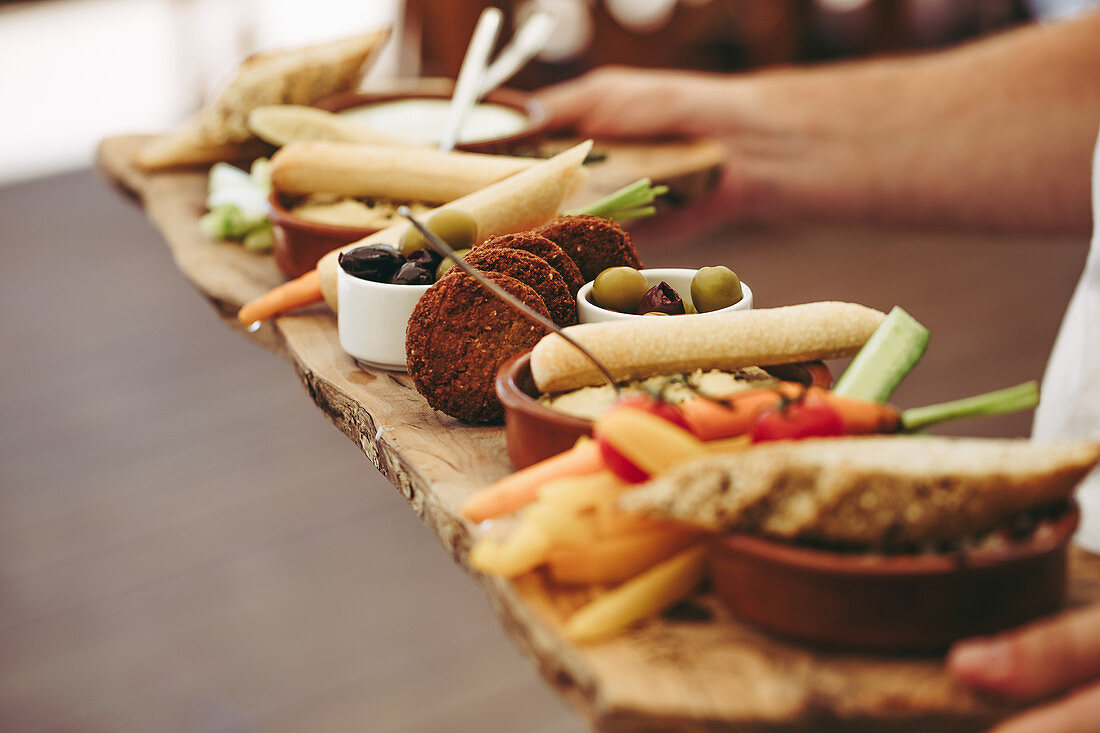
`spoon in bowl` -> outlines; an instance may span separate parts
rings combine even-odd
[[[503,15],[499,8],[491,7],[485,9],[480,16],[466,53],[456,81],[447,120],[439,146],[440,152],[450,153],[456,145],[463,124],[470,110],[480,97],[487,66],[487,61],[498,35]]]

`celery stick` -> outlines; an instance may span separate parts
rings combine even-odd
[[[271,168],[270,160],[266,158],[260,158],[253,161],[250,171],[249,177],[252,184],[263,192],[266,197],[272,193]]]
[[[925,352],[929,338],[929,331],[899,307],[894,307],[883,322],[861,349],[833,388],[835,394],[877,402],[886,402],[902,379],[913,369]]]
[[[623,221],[655,215],[657,207],[651,206],[642,207],[623,210],[617,210],[610,216],[616,221]]]
[[[221,214],[212,211],[203,215],[200,219],[200,229],[207,238],[211,240],[220,240],[224,238],[224,219]]]
[[[649,207],[656,197],[668,192],[667,186],[652,186],[649,178],[642,178],[587,206],[566,212],[565,215],[590,215],[621,220],[651,215],[656,212],[655,207]]]
[[[270,225],[266,224],[252,230],[245,235],[241,242],[245,250],[257,252],[263,252],[272,249],[273,245],[273,232]]]
[[[1037,382],[1033,380],[1016,386],[949,402],[909,409],[901,412],[902,431],[914,431],[946,421],[970,417],[998,415],[1033,408],[1039,403],[1039,391]]]

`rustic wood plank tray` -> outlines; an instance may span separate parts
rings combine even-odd
[[[456,561],[484,587],[505,629],[539,667],[544,677],[600,731],[655,730],[821,731],[825,730],[978,731],[1012,711],[977,698],[950,682],[938,656],[892,657],[826,652],[772,638],[730,618],[710,596],[699,599],[713,615],[709,621],[655,620],[611,642],[580,648],[560,635],[562,619],[585,599],[582,593],[564,593],[550,588],[537,572],[510,583],[471,571],[465,561],[477,529],[461,518],[459,509],[467,494],[509,472],[502,428],[466,426],[428,408],[406,375],[360,369],[339,347],[334,316],[324,308],[280,318],[247,335],[289,360],[315,403],[395,485]],[[133,166],[134,154],[145,138],[135,136],[106,139],[98,150],[98,167],[112,184],[139,203],[163,235],[182,273],[212,303],[228,326],[241,331],[234,316],[238,306],[284,279],[269,256],[248,253],[237,245],[207,241],[198,228],[205,192],[204,171],[145,174]],[[674,183],[684,197],[705,189],[714,182],[720,156],[712,146],[672,145],[609,146],[607,161],[594,167],[584,197],[593,198],[644,175]],[[1071,563],[1071,597],[1074,604],[1100,599],[1100,558],[1075,550]]]

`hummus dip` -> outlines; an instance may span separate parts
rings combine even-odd
[[[421,98],[389,101],[341,110],[338,114],[348,121],[361,125],[385,136],[423,145],[438,145],[446,128],[450,111],[450,99]],[[528,119],[523,113],[503,105],[488,103],[479,103],[470,110],[459,135],[458,143],[471,143],[507,137],[523,131],[528,125]]]
[[[672,403],[680,402],[698,393],[717,399],[724,399],[740,391],[777,385],[779,381],[759,367],[748,367],[733,371],[711,370],[697,370],[689,374],[655,376],[621,384],[622,396],[662,393],[665,400]],[[606,412],[612,407],[618,397],[609,385],[593,386],[553,395],[544,395],[539,398],[539,402],[552,409],[575,417],[594,419]]]
[[[403,220],[397,213],[397,207],[406,202],[396,202],[380,199],[359,199],[345,198],[327,194],[311,194],[290,209],[291,213],[304,220],[322,224],[347,227],[384,229]],[[407,202],[414,215],[420,216],[432,208],[422,202]]]

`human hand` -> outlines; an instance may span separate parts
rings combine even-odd
[[[545,88],[536,94],[536,98],[548,110],[552,129],[572,129],[584,136],[648,138],[666,136],[722,135],[733,131],[724,129],[727,124],[725,107],[728,102],[727,87],[736,83],[729,77],[706,73],[607,66],[596,69],[577,78]]]
[[[1016,702],[1036,702],[1063,693],[1068,694],[1030,709],[1007,720],[995,729],[995,733],[1095,733],[1100,727],[1100,603],[1083,609],[1067,612],[997,636],[961,641],[952,648],[947,659],[948,670],[955,679],[972,688]]]
[[[535,95],[549,113],[551,129],[567,129],[587,137],[618,138],[721,137],[729,152],[719,185],[707,195],[691,202],[688,206],[665,211],[654,219],[636,222],[630,231],[637,237],[657,243],[690,238],[724,221],[748,216],[748,178],[745,162],[734,158],[731,141],[737,126],[731,122],[737,85],[734,77],[706,73],[607,66],[593,70],[578,78],[543,89]]]

